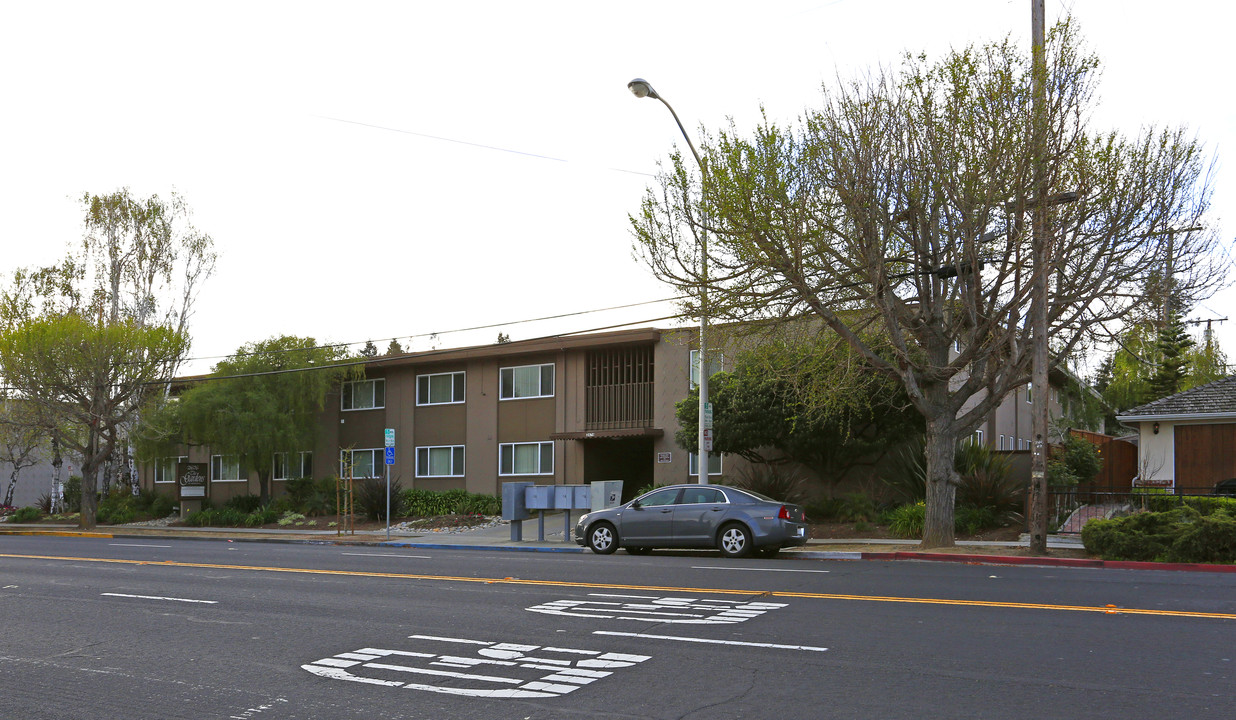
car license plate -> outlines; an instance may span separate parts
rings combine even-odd
[[[803,537],[805,532],[805,528],[801,527],[796,528],[796,532],[795,536],[798,537]]]

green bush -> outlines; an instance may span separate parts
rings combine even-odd
[[[1188,496],[1166,495],[1154,495],[1144,499],[1147,510],[1159,512],[1169,511],[1184,506],[1195,508],[1202,516],[1207,516],[1217,511],[1225,511],[1236,517],[1236,498],[1232,498],[1220,496]]]
[[[879,512],[875,501],[869,496],[860,492],[848,493],[841,499],[835,517],[842,522],[874,522],[879,516]]]
[[[361,516],[374,520],[381,520],[386,517],[387,507],[387,485],[385,479],[367,479],[357,483],[354,489],[356,509]],[[404,495],[399,479],[392,479],[390,485],[390,513],[392,518],[404,516]]]
[[[26,506],[19,509],[10,514],[8,522],[17,523],[24,523],[33,522],[39,520],[43,517],[43,513],[38,507],[32,506]]]
[[[71,475],[67,481],[63,484],[63,494],[65,506],[70,513],[81,512],[82,477],[77,475]]]
[[[253,512],[261,507],[261,499],[259,495],[249,494],[232,497],[225,502],[224,507],[233,509],[241,513],[249,514]]]
[[[1063,444],[1053,449],[1046,469],[1048,484],[1054,486],[1070,486],[1092,481],[1102,468],[1103,460],[1096,445],[1070,433]]]
[[[1087,551],[1107,559],[1144,561],[1165,560],[1176,562],[1236,562],[1236,517],[1222,509],[1204,517],[1196,508],[1184,506],[1165,512],[1145,512],[1121,518],[1106,520],[1092,520],[1083,527],[1082,540]]]
[[[496,495],[471,493],[462,489],[454,489],[442,492],[416,489],[402,491],[402,508],[408,517],[432,517],[444,515],[465,514],[497,515],[501,513],[501,498]]]
[[[149,510],[150,514],[153,518],[165,518],[172,514],[174,506],[174,501],[171,497],[160,494],[154,498],[150,504]]]
[[[459,505],[459,512],[462,514],[469,514],[489,516],[501,515],[501,497],[497,495],[479,494],[471,494]]]
[[[1007,456],[993,452],[990,448],[973,443],[965,443],[959,447],[955,456],[955,465],[960,477],[960,484],[956,491],[955,502],[958,507],[986,508],[992,510],[995,514],[1019,512],[1023,507],[1024,486],[1011,476],[1011,462]],[[999,522],[998,516],[992,524]]]
[[[890,512],[887,517],[890,532],[898,537],[909,538],[921,538],[925,521],[925,502],[920,501],[912,504],[901,505]]]
[[[286,495],[281,499],[280,506],[284,509],[307,515],[319,515],[336,512],[337,506],[336,478],[297,478],[287,480],[285,486]],[[360,482],[354,482],[354,493],[360,489]]]
[[[955,508],[954,522],[955,532],[964,535],[974,535],[986,529],[1001,526],[1003,515],[993,507],[987,506],[982,507],[966,506],[960,506]]]
[[[839,499],[829,497],[827,498],[817,498],[804,503],[804,511],[809,520],[814,522],[835,518],[841,503]]]

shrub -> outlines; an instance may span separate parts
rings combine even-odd
[[[149,510],[152,517],[157,518],[164,518],[172,514],[174,507],[174,502],[172,498],[168,496],[159,494],[151,503]]]
[[[925,441],[923,435],[917,435],[910,440],[894,454],[887,474],[882,477],[883,481],[907,501],[912,503],[926,499],[926,478]]]
[[[32,506],[27,506],[19,509],[9,515],[9,522],[18,523],[25,523],[39,520],[43,517],[43,513],[38,507]]]
[[[991,509],[995,514],[1017,512],[1023,507],[1024,486],[1011,477],[1011,462],[1007,456],[995,453],[985,446],[967,442],[957,449],[955,464],[960,477],[960,484],[956,492],[956,505]],[[998,516],[992,524],[999,524]]]
[[[1183,506],[1194,507],[1202,516],[1207,516],[1217,511],[1225,511],[1236,516],[1236,498],[1231,498],[1219,496],[1194,496],[1157,495],[1145,498],[1145,504],[1148,510],[1160,512],[1168,511]]]
[[[1049,485],[1058,486],[1069,486],[1092,481],[1102,468],[1103,460],[1096,445],[1070,433],[1061,446],[1054,448],[1047,466],[1047,480]]]
[[[846,494],[840,501],[836,514],[837,519],[843,522],[870,522],[875,520],[879,515],[875,501],[868,495],[858,492]]]
[[[809,520],[816,521],[835,518],[842,502],[839,499],[828,497],[830,498],[818,498],[804,503],[804,511]]]
[[[461,504],[459,510],[460,514],[472,514],[488,516],[495,516],[501,514],[501,497],[497,495],[479,494],[470,494]]]
[[[77,475],[71,475],[62,487],[65,506],[70,513],[81,512],[82,477]]]
[[[359,514],[373,520],[380,520],[386,518],[387,506],[387,485],[385,479],[367,479],[357,484],[354,491],[356,507]],[[390,485],[390,513],[392,518],[403,516],[404,502],[405,497],[399,480],[392,479]]]
[[[806,497],[804,487],[805,483],[801,474],[782,464],[761,463],[745,466],[739,471],[735,486],[746,489],[783,502],[802,505]]]
[[[225,502],[224,507],[233,509],[241,513],[249,514],[253,512],[261,507],[261,496],[250,494],[234,496]]]
[[[1176,538],[1184,532],[1185,526],[1195,522],[1201,517],[1197,510],[1189,507],[1183,507],[1167,512],[1144,512],[1125,517],[1105,520],[1091,520],[1082,528],[1082,540],[1087,551],[1112,560],[1151,561],[1164,556]]]
[[[302,522],[305,520],[305,515],[288,511],[284,513],[276,522],[281,526],[287,526]]]
[[[922,538],[925,519],[925,502],[920,501],[912,504],[901,505],[890,512],[888,516],[889,529],[892,534],[905,538]]]
[[[957,534],[972,535],[977,534],[983,530],[1001,525],[1002,521],[1002,514],[992,507],[959,506],[955,509],[954,526]]]
[[[1204,516],[1182,528],[1163,558],[1170,562],[1203,563],[1227,563],[1236,562],[1236,518],[1221,512],[1208,516]]]
[[[337,478],[297,478],[287,480],[285,486],[286,494],[281,500],[280,505],[291,511],[308,515],[318,515],[335,511],[337,507]],[[359,482],[354,485],[354,492],[359,491]]]

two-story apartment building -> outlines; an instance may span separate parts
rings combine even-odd
[[[365,379],[345,383],[327,399],[313,447],[276,460],[271,472],[275,494],[287,478],[345,476],[349,468],[354,479],[384,476],[385,431],[394,430],[395,456],[390,475],[405,488],[440,490],[460,488],[479,493],[500,493],[504,481],[529,480],[544,484],[573,484],[622,479],[627,496],[643,486],[698,481],[698,458],[675,445],[675,404],[685,398],[696,379],[694,342],[698,339],[693,330],[643,328],[375,357],[365,365]],[[150,463],[141,474],[143,486],[170,493],[176,490],[175,466],[180,459],[209,466],[208,494],[215,503],[258,491],[256,475],[238,457],[217,454],[205,446],[191,446],[181,455]],[[1030,437],[1030,388],[1010,394],[977,433],[974,439],[1000,451],[1028,449]],[[736,457],[711,457],[707,473],[713,481],[734,476],[744,462]],[[1053,396],[1053,415],[1060,408]]]

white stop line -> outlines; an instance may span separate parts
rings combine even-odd
[[[367,648],[341,653],[300,666],[305,670],[320,677],[382,686],[475,697],[500,698],[551,698],[567,694],[580,687],[609,676],[616,670],[633,666],[647,660],[649,656],[576,649],[417,635],[408,638],[415,641],[414,650]],[[418,681],[406,681],[409,674],[418,676]]]

